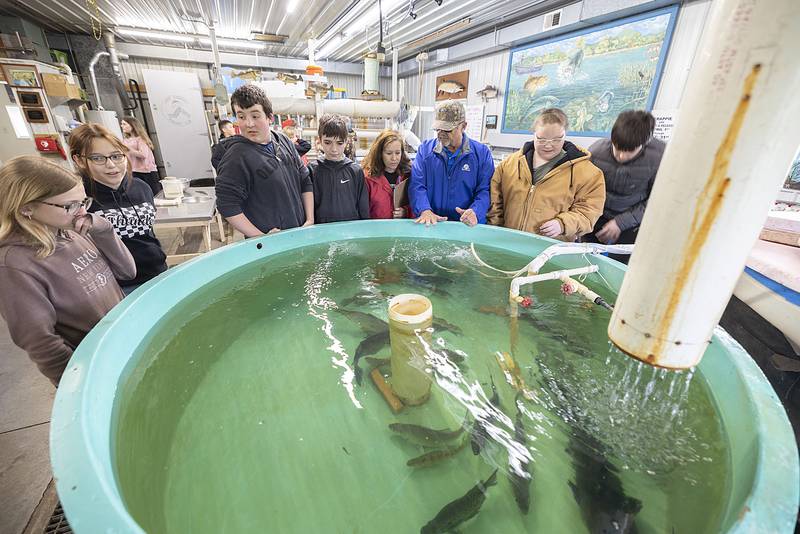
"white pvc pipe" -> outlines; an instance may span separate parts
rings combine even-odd
[[[567,277],[577,275],[596,272],[599,268],[597,265],[590,265],[583,267],[557,271],[529,276],[515,278],[512,280],[509,293],[512,301],[519,302],[519,292],[521,286],[547,280],[555,280],[565,276]]]
[[[331,99],[320,101],[323,113],[333,113],[356,118],[396,118],[400,112],[400,102],[388,101],[366,101],[351,99]],[[316,115],[316,109],[315,100],[306,98],[275,97],[270,99],[273,107],[273,113],[277,114],[304,115]]]
[[[631,254],[634,249],[634,245],[607,245],[592,243],[564,243],[550,246],[539,254],[526,267],[529,274],[535,274],[542,268],[545,263],[555,256],[570,254],[592,254],[597,255],[605,253],[624,254]]]
[[[800,98],[796,95],[800,82],[800,3],[796,0],[715,0],[707,27],[689,76],[671,141],[667,146],[638,236],[637,254],[632,257],[609,328],[609,337],[621,350],[652,365],[670,368],[686,368],[697,365],[705,351],[776,194],[795,155],[800,137]]]

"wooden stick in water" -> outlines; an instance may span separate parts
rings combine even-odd
[[[371,372],[370,375],[375,385],[382,394],[387,403],[393,412],[394,413],[399,413],[404,408],[404,404],[402,402],[394,393],[389,385],[386,381],[378,368],[374,368]]]

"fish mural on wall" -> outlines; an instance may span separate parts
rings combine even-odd
[[[677,12],[676,6],[671,6],[645,14],[632,16],[603,24],[593,28],[583,29],[514,49],[510,54],[504,102],[502,133],[530,134],[530,126],[538,113],[543,109],[554,106],[561,108],[569,117],[569,135],[608,136],[618,113],[633,109],[650,109],[655,98],[659,76],[667,54]]]

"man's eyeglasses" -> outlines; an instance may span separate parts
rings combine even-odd
[[[68,215],[74,215],[78,213],[82,207],[88,210],[88,208],[93,204],[93,198],[87,196],[84,200],[80,201],[76,201],[65,204],[59,204],[42,201],[39,201],[40,203],[52,206],[57,207],[63,208]]]
[[[549,139],[543,138],[537,137],[539,136],[534,135],[534,139],[537,143],[544,144],[557,144],[563,142],[566,136],[562,136],[554,138]]]
[[[120,153],[115,153],[108,156],[96,154],[86,156],[86,159],[99,166],[106,165],[107,160],[111,160],[115,164],[121,163],[126,160],[127,155]]]

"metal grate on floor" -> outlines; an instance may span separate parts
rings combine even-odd
[[[44,534],[71,534],[73,533],[67,520],[60,503],[60,501],[57,505],[44,530]]]

